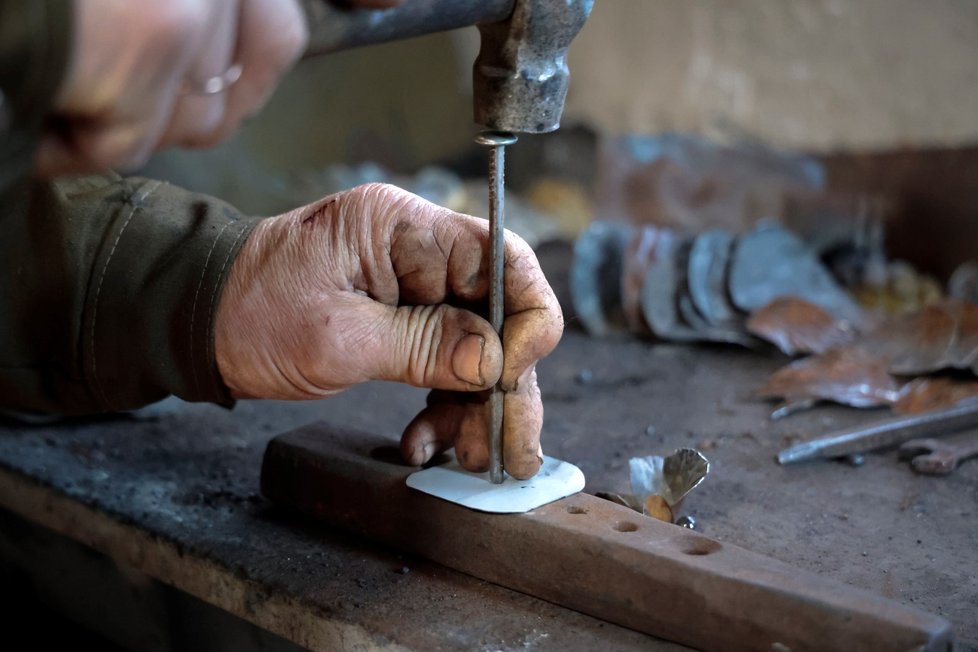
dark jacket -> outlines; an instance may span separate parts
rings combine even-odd
[[[109,174],[41,182],[31,179],[33,152],[65,70],[70,49],[71,3],[67,0],[0,0],[0,261],[0,408],[66,414],[78,414],[134,408],[173,394],[190,401],[232,402],[217,370],[214,351],[214,320],[220,293],[237,252],[256,223],[219,199],[187,192],[162,182]]]

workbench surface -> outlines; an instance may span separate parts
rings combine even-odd
[[[393,439],[425,402],[422,390],[381,383],[360,387],[330,400],[309,403],[241,402],[232,410],[185,403],[151,421],[120,418],[47,426],[3,425],[0,429],[0,505],[302,645],[324,649],[347,648],[616,650],[680,648],[350,537],[273,508],[257,492],[263,445],[275,434],[321,419],[388,435]],[[655,345],[627,339],[594,340],[570,330],[555,353],[539,365],[547,414],[543,446],[548,454],[579,464],[588,478],[587,491],[628,491],[628,457],[668,453],[680,446],[698,446],[713,464],[709,478],[687,498],[680,512],[695,515],[702,533],[947,617],[953,623],[962,649],[978,649],[978,460],[967,462],[949,478],[918,477],[891,451],[868,455],[862,468],[829,462],[781,468],[774,454],[787,444],[887,414],[827,406],[774,423],[767,418],[771,406],[752,398],[752,391],[785,358],[727,348]]]

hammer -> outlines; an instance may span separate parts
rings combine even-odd
[[[320,0],[302,0],[311,32],[306,57],[353,47],[396,40],[476,24],[481,34],[481,49],[473,67],[474,121],[486,129],[475,140],[490,149],[489,172],[490,273],[489,314],[492,326],[502,338],[504,306],[504,147],[516,142],[515,133],[545,133],[558,129],[568,87],[567,48],[590,14],[594,0],[410,0],[395,8],[371,10],[346,8]],[[489,424],[490,482],[500,484],[504,479],[502,454],[503,392],[498,386],[489,391]]]

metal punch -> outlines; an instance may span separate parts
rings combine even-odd
[[[938,436],[978,425],[978,401],[970,400],[950,408],[884,420],[869,425],[843,430],[824,437],[792,446],[781,451],[777,457],[778,462],[783,465],[818,459],[830,459],[844,457],[894,445],[916,438]]]
[[[516,143],[517,137],[511,133],[498,131],[484,131],[475,138],[476,142],[489,148],[489,218],[490,240],[489,258],[490,262],[489,315],[492,326],[501,339],[504,319],[505,247],[504,236],[505,228],[504,195],[505,146]],[[498,383],[490,390],[489,405],[489,423],[490,481],[495,484],[501,484],[504,478],[503,457],[503,420],[504,394]]]

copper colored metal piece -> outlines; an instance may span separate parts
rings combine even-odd
[[[414,470],[399,464],[394,441],[365,433],[315,424],[273,439],[266,450],[262,472],[262,492],[279,506],[295,509],[346,530],[475,576],[636,630],[706,650],[749,650],[902,649],[947,651],[952,640],[950,624],[942,618],[824,578],[679,527],[640,515],[618,505],[581,493],[521,515],[487,515],[408,489],[404,478]]]
[[[796,297],[781,297],[754,312],[747,321],[747,329],[750,333],[775,345],[787,355],[795,355],[801,353],[823,353],[832,348],[850,343],[855,335],[854,331],[847,323],[838,321],[817,305]]]
[[[642,290],[648,270],[658,257],[674,247],[677,236],[672,230],[646,225],[635,229],[624,251],[621,279],[621,301],[625,319],[631,332],[640,335],[649,335],[651,331],[643,313],[641,302]]]
[[[978,397],[978,381],[947,377],[925,377],[916,379],[903,387],[899,393],[899,397],[892,406],[893,412],[898,415],[915,414],[948,408],[973,397]]]
[[[825,400],[856,407],[870,407],[888,405],[898,398],[897,384],[887,372],[884,360],[857,347],[830,350],[824,354],[798,360],[776,371],[758,391],[758,396],[766,398],[782,398],[791,403]]]
[[[929,438],[910,440],[901,445],[899,451],[901,459],[910,459],[913,470],[919,473],[929,475],[949,475],[962,462],[972,457],[978,456],[978,436],[972,434],[969,438],[959,441],[952,442]]]
[[[947,368],[968,369],[978,373],[978,305],[955,299],[950,299],[926,306],[919,310],[890,319],[868,334],[861,343],[865,348],[887,359],[890,373],[909,376],[929,373]]]

